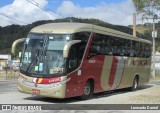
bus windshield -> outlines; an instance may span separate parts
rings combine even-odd
[[[70,35],[56,34],[49,35],[41,34],[29,34],[25,41],[24,45],[24,49],[23,52],[20,66],[20,70],[31,76],[42,77],[46,76],[44,77],[50,76],[56,74],[56,75],[61,74],[63,74],[65,71],[66,60],[63,57],[63,49],[65,44],[70,41]]]

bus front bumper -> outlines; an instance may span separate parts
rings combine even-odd
[[[41,84],[30,82],[29,82],[26,80],[21,80],[20,76],[18,79],[18,85],[17,83],[19,91],[25,93],[37,95],[40,95],[48,97],[57,98],[61,98],[61,99],[65,98],[66,84],[65,82],[61,83],[63,82],[59,82],[50,84]]]

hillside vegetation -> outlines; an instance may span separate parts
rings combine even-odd
[[[26,37],[28,33],[33,27],[47,23],[60,22],[71,22],[88,23],[97,25],[113,29],[130,34],[132,34],[132,30],[131,26],[127,27],[128,26],[114,25],[110,24],[102,21],[101,20],[93,19],[87,19],[75,18],[71,17],[73,18],[66,18],[53,20],[43,21],[38,21],[31,24],[22,26],[18,25],[12,25],[4,27],[0,27],[0,43],[1,41],[0,48],[0,54],[10,54],[11,47],[13,42],[17,39],[21,38]],[[137,27],[137,35],[138,37],[146,39],[151,40],[151,26],[146,26],[142,25]],[[24,44],[19,44],[17,48],[16,52],[21,51],[22,45]],[[156,42],[157,45],[156,48],[160,47],[158,45],[159,40],[157,38]],[[160,26],[159,22],[156,26]]]

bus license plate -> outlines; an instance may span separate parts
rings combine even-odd
[[[35,94],[40,94],[40,90],[34,89],[32,89],[32,93]]]

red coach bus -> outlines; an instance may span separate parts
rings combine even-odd
[[[95,93],[124,88],[129,88],[132,90],[137,90],[138,85],[142,85],[148,82],[149,80],[151,65],[151,42],[146,40],[134,37],[128,34],[102,27],[94,25],[81,23],[52,23],[39,26],[32,29],[25,40],[24,47],[20,64],[20,75],[18,79],[18,87],[21,92],[39,95],[56,98],[66,98],[78,96],[82,99],[86,99],[90,98],[93,93]]]

